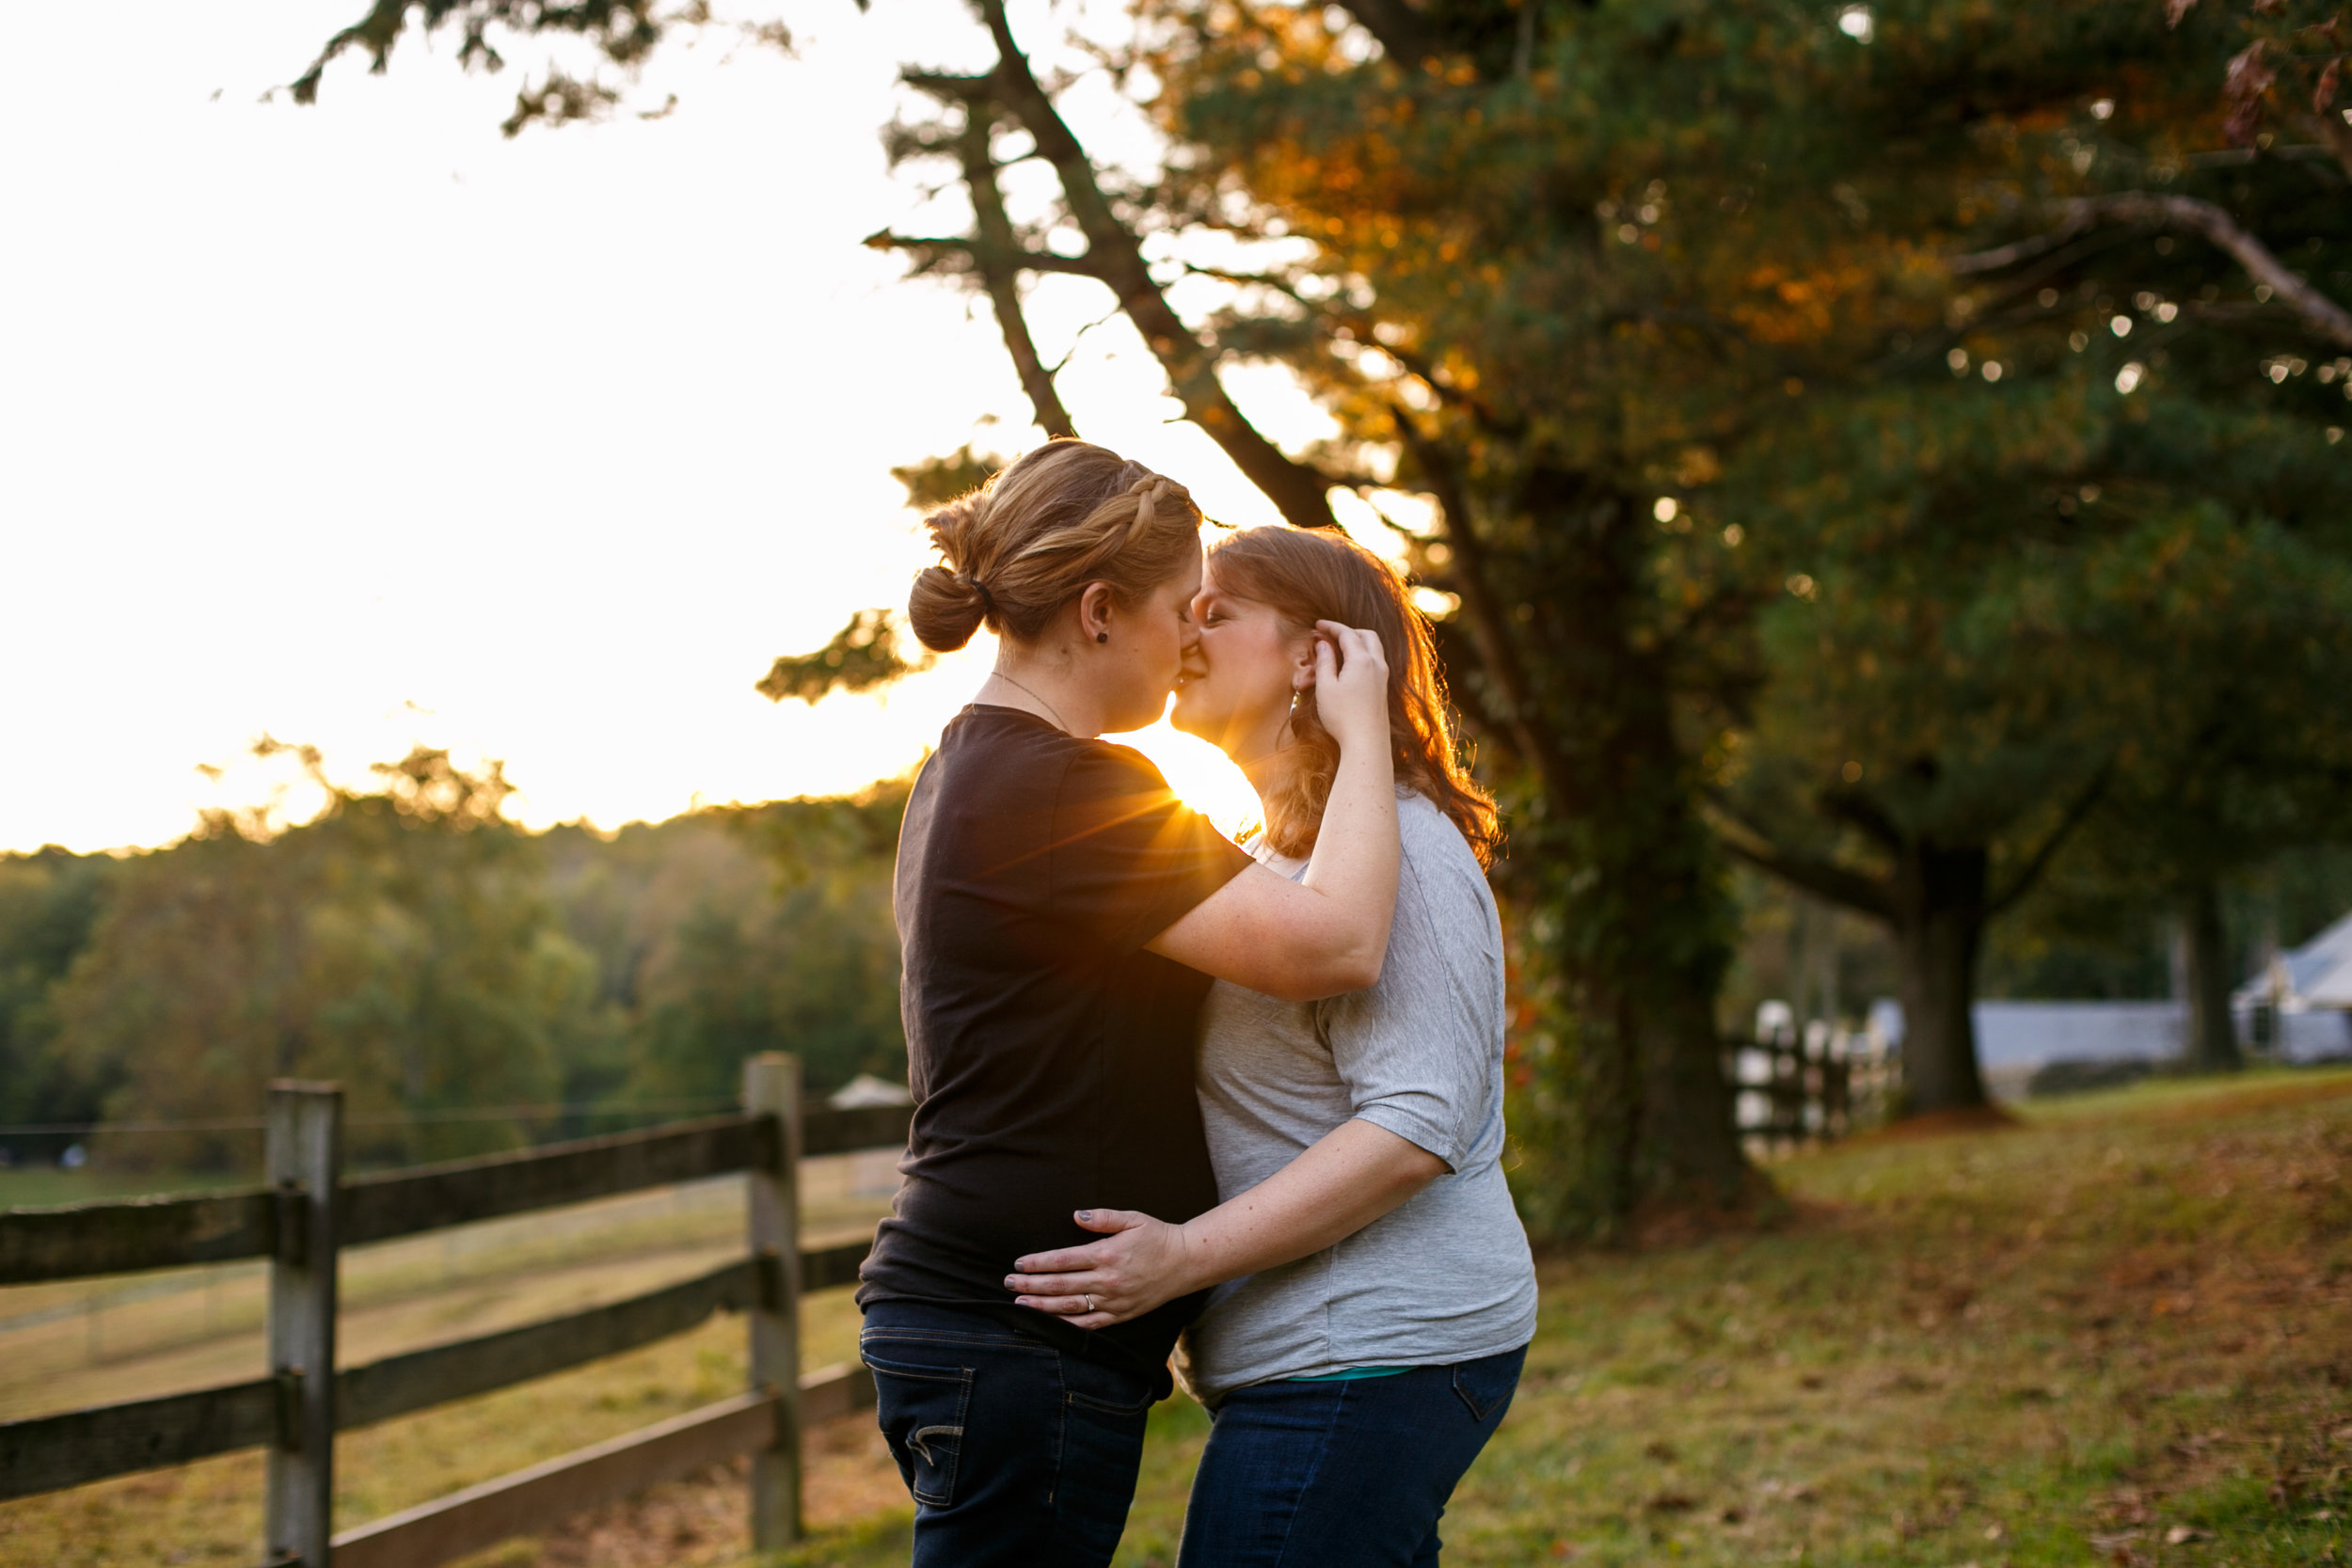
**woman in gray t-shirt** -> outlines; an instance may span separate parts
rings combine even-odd
[[[1175,723],[1225,748],[1258,786],[1267,824],[1250,850],[1268,868],[1295,877],[1314,846],[1337,750],[1316,719],[1312,687],[1314,623],[1327,618],[1378,630],[1389,663],[1403,860],[1397,906],[1379,980],[1369,989],[1319,1002],[1289,1002],[1220,981],[1203,1009],[1198,1085],[1221,1206],[1187,1226],[1112,1210],[1080,1213],[1080,1223],[1112,1239],[1020,1261],[1008,1283],[1024,1304],[1102,1327],[1209,1283],[1218,1289],[1179,1352],[1180,1372],[1216,1421],[1192,1491],[1183,1565],[1436,1564],[1444,1503],[1506,1410],[1535,1321],[1534,1270],[1502,1176],[1503,959],[1499,921],[1483,868],[1499,836],[1492,803],[1458,762],[1427,629],[1392,570],[1335,534],[1266,527],[1233,533],[1213,548],[1196,614],[1207,673],[1180,687]]]

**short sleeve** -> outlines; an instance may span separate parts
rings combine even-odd
[[[1154,765],[1133,750],[1105,744],[1092,748],[1070,763],[1055,803],[1050,867],[1050,899],[1055,913],[1119,953],[1141,948],[1254,863],[1249,856],[1174,795]]]
[[[1432,844],[1435,830],[1454,833],[1451,822],[1415,823],[1407,816],[1398,902],[1380,980],[1371,988],[1331,999],[1319,1006],[1319,1022],[1356,1116],[1404,1137],[1460,1171],[1494,1110],[1492,1084],[1502,1022],[1493,1000],[1502,956],[1489,949],[1491,924],[1474,865],[1457,866]]]

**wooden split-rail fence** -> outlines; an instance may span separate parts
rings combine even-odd
[[[862,1365],[801,1372],[798,1315],[801,1293],[852,1283],[869,1241],[803,1251],[798,1236],[798,1162],[804,1156],[903,1145],[911,1110],[900,1105],[802,1114],[798,1059],[773,1053],[747,1061],[741,1113],[496,1156],[362,1176],[342,1174],[342,1096],[335,1085],[284,1082],[269,1086],[265,1185],[239,1191],[0,1212],[0,1286],[267,1258],[267,1378],[0,1425],[0,1498],[25,1496],[250,1448],[265,1449],[264,1568],[425,1568],[545,1528],[550,1521],[748,1451],[754,1549],[773,1550],[801,1537],[802,1437],[806,1426],[872,1405],[872,1380]],[[738,1171],[748,1176],[747,1256],[700,1276],[582,1312],[336,1370],[337,1260],[344,1247]],[[749,1387],[733,1398],[392,1515],[336,1532],[331,1513],[336,1433],[591,1362],[692,1329],[720,1310],[741,1311],[749,1324]]]
[[[1784,1153],[1847,1135],[1883,1122],[1900,1087],[1900,1058],[1869,1035],[1843,1032],[1817,1021],[1800,1034],[1788,1024],[1759,1031],[1754,1039],[1731,1039],[1724,1046],[1724,1070],[1730,1089],[1735,1128],[1753,1155]]]

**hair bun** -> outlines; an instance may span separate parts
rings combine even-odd
[[[931,535],[932,543],[949,568],[969,573],[976,564],[972,555],[977,533],[983,529],[989,507],[989,493],[983,489],[954,499],[925,515],[924,525]]]
[[[1197,512],[1185,488],[1146,467],[1086,442],[1065,437],[1047,443],[992,475],[980,488],[931,511],[923,520],[942,563],[917,575],[909,596],[909,623],[923,646],[941,653],[962,648],[982,626],[1018,643],[1036,640],[1090,582],[1104,582],[1121,603],[1131,604],[1200,560]]]
[[[943,566],[930,566],[916,574],[908,602],[909,621],[917,639],[927,648],[939,653],[953,652],[965,646],[984,623],[988,614],[984,592],[972,580]]]

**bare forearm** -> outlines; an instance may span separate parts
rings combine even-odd
[[[1288,1001],[1313,1000],[1365,989],[1376,983],[1383,968],[1395,907],[1401,856],[1392,768],[1384,752],[1350,764],[1343,758],[1303,885],[1251,866],[1150,942],[1152,951],[1213,975]]]
[[[1436,1155],[1374,1123],[1353,1118],[1319,1140],[1269,1180],[1179,1227],[1193,1291],[1310,1256],[1347,1237],[1398,1207],[1449,1168]]]
[[[1323,977],[1339,983],[1310,994],[1333,995],[1375,984],[1384,961],[1399,883],[1401,849],[1388,693],[1389,678],[1382,643],[1375,633],[1328,621],[1317,621],[1313,682],[1321,721],[1341,749],[1310,860],[1298,890],[1311,908],[1310,949],[1329,960]]]
[[[1021,1258],[1004,1282],[1020,1305],[1063,1317],[1083,1329],[1129,1321],[1169,1300],[1312,1254],[1344,1239],[1399,1206],[1450,1167],[1413,1143],[1359,1117],[1342,1124],[1262,1184],[1188,1223],[1177,1227],[1132,1211],[1085,1210],[1074,1214],[1081,1227],[1106,1234],[1103,1242]]]
[[[1343,754],[1332,782],[1317,837],[1302,883],[1344,907],[1392,910],[1399,878],[1401,852],[1392,758],[1363,747]]]

